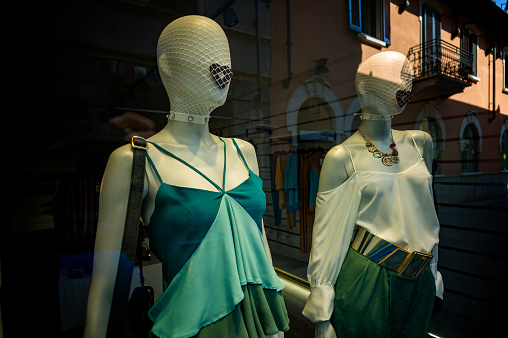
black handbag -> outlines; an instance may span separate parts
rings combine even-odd
[[[148,316],[148,312],[154,303],[154,292],[153,288],[144,284],[144,278],[142,270],[142,264],[141,243],[143,238],[142,225],[139,226],[140,231],[138,236],[137,259],[140,271],[140,285],[134,289],[131,295],[127,306],[125,320],[124,333],[122,337],[129,338],[143,338],[147,337],[153,323]]]
[[[141,211],[146,159],[147,142],[139,136],[134,136],[131,140],[131,146],[133,153],[132,173],[126,218],[119,261],[109,319],[107,336],[113,338],[119,337],[134,338],[142,338],[147,337],[153,324],[148,315],[148,311],[154,303],[154,293],[152,287],[144,285],[144,277],[142,271],[141,247],[142,235]],[[129,296],[132,280],[132,274],[137,260],[140,270],[140,286],[135,288],[133,294]]]

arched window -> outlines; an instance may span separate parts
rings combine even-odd
[[[433,175],[442,173],[441,157],[443,145],[442,146],[443,138],[441,128],[438,122],[434,117],[428,116],[423,119],[420,124],[419,129],[427,132],[431,135],[433,142],[433,164],[432,173]]]
[[[438,105],[434,103],[428,103],[423,105],[415,120],[415,129],[426,131],[431,135],[433,143],[433,161],[432,174],[443,174],[442,165],[442,154],[445,149],[446,135],[445,125],[441,116]]]
[[[325,113],[329,114],[326,130],[331,129],[335,134],[333,138],[337,144],[340,140],[340,136],[343,132],[343,116],[341,107],[338,99],[332,90],[332,86],[319,76],[314,76],[306,80],[294,91],[288,104],[286,112],[286,123],[287,129],[291,136],[291,142],[292,146],[298,146],[298,139],[302,139],[302,136],[309,124],[305,116],[310,116],[319,112],[319,114]]]
[[[478,130],[474,124],[470,123],[464,129],[462,137],[461,156],[462,169],[462,173],[474,172],[478,172],[478,157],[480,146],[480,142]]]
[[[297,121],[299,142],[306,141],[330,141],[335,142],[335,133],[333,123],[334,115],[328,103],[322,99],[317,97],[308,98],[302,105],[298,113]]]
[[[508,130],[505,130],[502,135],[501,140],[501,170],[508,170]]]

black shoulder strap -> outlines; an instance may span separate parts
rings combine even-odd
[[[131,147],[133,151],[133,157],[130,190],[127,209],[124,231],[113,297],[111,305],[110,315],[108,325],[108,337],[118,337],[124,324],[125,314],[130,294],[130,290],[138,243],[138,239],[144,183],[146,151],[148,147],[146,140],[138,136],[134,136],[131,141]],[[138,264],[142,264],[141,260]]]

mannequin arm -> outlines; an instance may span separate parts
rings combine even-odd
[[[95,246],[93,272],[88,301],[87,314],[84,337],[106,337],[109,316],[116,277],[117,267],[122,240],[129,193],[132,162],[132,152],[129,146],[123,146],[112,153],[108,161],[102,182],[99,203],[99,215]]]
[[[432,173],[433,151],[433,144],[432,137],[427,132],[423,132],[420,134],[418,134],[418,138],[417,143],[422,151],[422,155],[424,159],[426,165],[430,173]]]
[[[433,151],[433,144],[432,137],[427,132],[423,132],[418,135],[417,143],[422,150],[422,155],[428,169],[430,173],[432,173]],[[433,258],[430,267],[431,270],[435,279],[436,297],[443,299],[444,288],[442,276],[438,269],[438,244],[436,244],[432,250]]]
[[[331,321],[323,321],[325,322],[320,322],[315,325],[315,338],[337,338],[336,333],[333,327],[330,322]]]
[[[315,329],[316,337],[333,337],[332,333],[333,329],[329,329],[329,320],[333,311],[333,302],[335,295],[334,286],[347,252],[357,218],[357,212],[360,199],[359,189],[355,183],[344,185],[344,181],[349,177],[348,173],[352,166],[348,149],[343,146],[336,146],[326,156],[321,170],[316,207],[316,213],[313,230],[312,245],[307,273],[311,288],[311,292],[302,314],[313,322],[320,326]]]

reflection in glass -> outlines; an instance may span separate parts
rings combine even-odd
[[[462,173],[474,172],[478,172],[478,160],[479,140],[479,136],[478,132],[476,128],[473,124],[468,124],[464,130],[462,138],[461,162],[462,164]]]
[[[433,143],[433,164],[432,173],[433,175],[442,173],[441,154],[442,145],[443,139],[440,127],[438,121],[433,117],[425,117],[421,122],[419,129],[427,132],[431,135]]]

